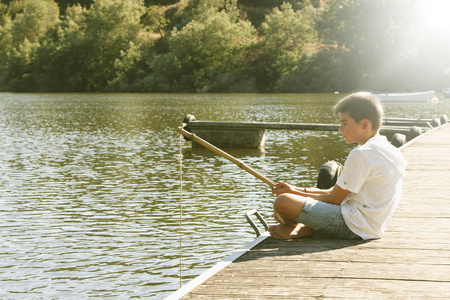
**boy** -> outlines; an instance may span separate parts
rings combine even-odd
[[[340,176],[334,187],[328,190],[322,190],[315,188],[298,188],[282,182],[278,183],[272,188],[272,192],[277,195],[274,205],[274,215],[278,225],[268,227],[271,237],[278,239],[287,239],[304,237],[311,234],[315,231],[322,231],[336,238],[353,239],[376,239],[381,238],[389,221],[401,198],[402,181],[407,163],[403,158],[401,152],[387,141],[386,137],[379,135],[383,114],[382,106],[373,94],[361,92],[349,95],[340,101],[335,107],[335,113],[339,115],[340,123],[340,130],[346,143],[359,143],[358,147],[352,150],[348,156]]]

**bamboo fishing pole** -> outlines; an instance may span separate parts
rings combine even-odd
[[[192,133],[184,129],[187,124],[183,122],[183,126],[177,128],[177,131],[193,141],[201,145],[215,153],[225,158],[234,163],[257,178],[261,180],[265,183],[272,187],[276,185],[276,183],[265,176],[234,157],[204,140]]]

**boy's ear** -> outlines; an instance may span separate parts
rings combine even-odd
[[[362,129],[366,130],[370,128],[371,127],[371,123],[368,119],[364,119],[361,121]]]

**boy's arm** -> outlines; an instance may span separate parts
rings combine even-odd
[[[326,193],[311,193],[310,197],[314,199],[319,201],[338,205],[342,203],[349,193],[349,191],[341,188],[339,185],[335,185],[331,190],[326,190],[330,192]],[[308,191],[309,193],[309,188]]]
[[[301,188],[302,192],[304,190],[308,194],[327,194],[331,193],[331,192],[333,188],[325,189],[321,189],[313,187],[312,187],[305,188]]]
[[[290,193],[298,195],[305,197],[309,197],[319,201],[338,205],[343,202],[343,201],[350,192],[341,188],[340,186],[336,185],[333,188],[326,190],[315,188],[304,188],[292,186],[286,183],[280,182],[272,188],[272,192],[278,196],[279,195],[285,193]]]

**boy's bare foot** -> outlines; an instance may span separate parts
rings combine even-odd
[[[283,224],[273,225],[268,228],[271,237],[277,239],[284,239],[282,240],[297,238],[301,238],[309,235],[313,233],[315,231],[314,230],[307,226],[303,224],[300,223],[295,226],[288,226]]]

